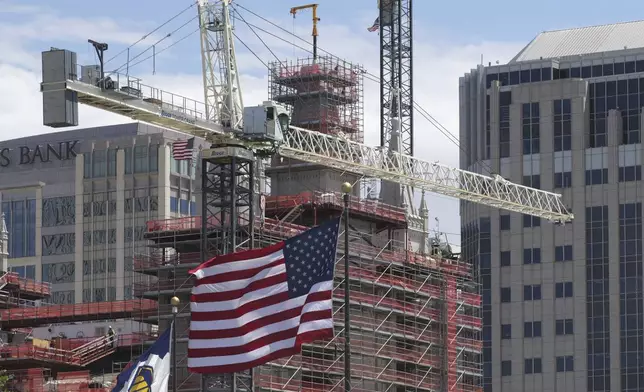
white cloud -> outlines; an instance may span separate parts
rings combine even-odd
[[[0,53],[4,54],[0,62],[0,83],[3,87],[3,93],[0,97],[0,140],[55,131],[42,125],[42,98],[39,90],[40,76],[40,53],[32,47],[49,47],[47,40],[77,42],[73,47],[80,48],[97,28],[102,29],[101,38],[107,42],[128,43],[138,40],[142,35],[138,28],[123,26],[110,18],[93,19],[69,18],[40,10],[29,23],[21,24],[9,22],[0,26]],[[458,78],[478,63],[482,53],[487,58],[507,60],[521,48],[516,43],[478,42],[467,45],[433,45],[431,36],[421,36],[422,32],[415,35],[414,60],[415,100],[454,134],[458,137]],[[370,73],[377,75],[379,71],[378,34],[368,34],[360,22],[350,27],[326,23],[319,44],[338,56],[362,63]],[[453,166],[458,166],[458,148],[417,113],[415,124],[415,143],[417,156],[430,161],[436,161]],[[245,106],[257,104],[267,97],[267,76],[262,64],[237,44]],[[144,83],[178,94],[202,101],[201,78],[199,74],[161,73],[156,75],[140,75]],[[365,81],[365,131],[369,145],[379,142],[379,87],[373,82]],[[459,231],[458,202],[444,197],[429,197],[430,215],[440,217],[442,230],[452,233]],[[80,125],[85,127],[127,122],[128,119],[85,106],[80,106]],[[273,61],[274,57],[251,33],[238,30],[237,34],[255,51],[264,62]],[[260,33],[280,59],[292,58],[294,50],[290,45],[273,39]],[[196,53],[185,60],[199,65],[200,55]],[[35,13],[33,9],[16,7],[14,12]],[[49,25],[45,35],[36,28]],[[303,37],[309,34],[308,29],[302,29]],[[191,39],[198,40],[196,33]],[[303,55],[299,49],[296,54]]]

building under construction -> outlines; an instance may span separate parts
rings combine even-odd
[[[9,181],[51,168],[48,177],[5,189],[1,189],[3,206],[11,215],[11,254],[44,258],[32,277],[25,266],[23,284],[6,284],[6,309],[2,310],[2,330],[10,332],[0,358],[0,368],[16,369],[10,386],[21,391],[87,391],[106,387],[127,362],[137,357],[174,319],[170,298],[179,297],[176,380],[179,391],[246,391],[339,392],[344,390],[344,339],[350,336],[352,392],[391,391],[481,391],[480,300],[471,269],[438,234],[430,237],[424,194],[417,210],[414,190],[429,191],[483,205],[559,221],[573,219],[557,195],[413,158],[413,118],[411,0],[379,1],[379,17],[369,31],[380,30],[380,147],[363,145],[362,68],[331,56],[314,58],[269,65],[271,102],[243,107],[229,0],[198,1],[204,95],[203,103],[143,84],[140,79],[116,73],[104,78],[103,56],[109,45],[91,40],[101,65],[77,67],[75,52],[53,48],[43,53],[44,124],[56,128],[78,125],[78,102],[147,123],[126,132],[105,129],[94,134],[103,138],[75,151],[78,141],[65,139],[66,132],[52,134],[57,144],[46,143],[46,160],[39,142],[32,151],[18,140],[11,147],[20,151],[21,165],[0,172]],[[301,354],[280,359],[243,374],[198,376],[187,371],[190,292],[194,284],[188,270],[215,255],[273,244],[341,214],[344,207],[339,185],[373,179],[382,182],[381,197],[362,198],[359,185],[349,195],[348,252],[340,241],[335,273],[335,337],[304,346]],[[138,333],[107,334],[102,330],[91,338],[48,337],[36,339],[28,328],[94,320],[128,320],[138,325]],[[181,140],[201,151],[200,159],[175,161],[170,147]],[[73,186],[48,183],[66,171]],[[52,280],[52,288],[33,291],[38,278]],[[350,283],[349,302],[344,304],[344,282]],[[343,325],[345,312],[351,312],[351,325]],[[61,196],[61,189],[74,189],[74,195]],[[312,5],[315,41],[316,5]],[[271,165],[264,170],[263,163],[271,156]],[[101,383],[89,375],[104,375]],[[347,274],[343,267],[346,260],[351,266]]]
[[[471,270],[437,243],[432,254],[422,255],[408,251],[404,244],[380,240],[378,235],[374,235],[376,226],[381,231],[405,229],[405,214],[403,210],[374,201],[352,198],[350,202],[351,225],[368,225],[375,229],[371,232],[350,231],[351,326],[352,384],[355,391],[399,390],[404,391],[479,391],[481,347],[479,337],[481,322],[478,317],[480,297],[472,291]],[[149,222],[147,237],[153,244],[149,255],[136,260],[134,269],[150,276],[149,280],[135,287],[135,293],[146,299],[159,299],[158,317],[161,330],[171,321],[169,299],[176,295],[187,305],[193,284],[187,271],[200,263],[200,218],[193,217]],[[339,250],[336,267],[335,311],[336,335],[332,340],[305,346],[301,355],[281,359],[254,370],[253,385],[255,390],[270,391],[343,391],[344,290],[340,286],[345,277],[343,266],[344,253]],[[342,209],[342,195],[313,193],[289,197],[267,197],[266,212],[272,216],[286,216],[296,205],[302,209],[294,224],[268,218],[257,222],[258,229],[254,240],[255,246],[264,246],[290,237],[313,225],[339,215]],[[199,390],[201,375],[185,373],[180,375],[181,391]],[[189,324],[188,305],[180,311],[177,324],[179,339],[187,339]],[[220,379],[221,388],[231,380],[224,378]],[[344,249],[342,239],[338,249]],[[178,360],[185,363],[185,355]]]

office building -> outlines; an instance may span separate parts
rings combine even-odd
[[[644,97],[644,22],[629,23],[542,32],[507,64],[479,66],[460,79],[460,167],[487,174],[498,174],[515,182],[563,194],[564,201],[575,214],[574,222],[562,226],[467,203],[462,203],[463,255],[475,264],[482,289],[484,391],[625,391],[644,391],[644,323],[642,273],[642,205],[643,199],[641,150],[642,111]]]
[[[132,260],[138,253],[146,253],[146,242],[143,238],[148,220],[196,215],[195,168],[190,161],[175,161],[171,155],[171,141],[186,138],[183,134],[142,123],[125,124],[46,134],[0,142],[0,196],[8,233],[8,269],[22,276],[51,284],[51,295],[48,301],[59,304],[111,301],[131,298],[133,278]]]

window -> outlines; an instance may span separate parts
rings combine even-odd
[[[540,264],[541,262],[541,253],[540,248],[526,248],[528,249],[524,249],[523,256],[523,264]]]
[[[524,288],[524,301],[539,300],[541,299],[541,285],[525,285]]]
[[[190,215],[193,216],[198,216],[199,214],[197,210],[197,206],[195,201],[191,201],[190,204]]]
[[[84,179],[88,179],[92,177],[91,166],[91,151],[87,153],[83,154],[84,166]]]
[[[159,146],[157,145],[150,145],[149,148],[149,171],[152,172],[157,172],[158,170],[158,156]]]
[[[572,179],[572,173],[570,172],[562,172],[560,173],[554,173],[554,187],[557,188],[569,188],[571,187]]]
[[[529,175],[523,177],[523,185],[534,188],[539,189],[540,189],[540,175]]]
[[[124,153],[125,151],[125,174],[132,174],[133,172],[133,150],[130,146],[129,148],[125,148]]]
[[[618,172],[618,177],[619,182],[641,181],[641,166],[637,165],[638,166],[619,167]]]
[[[178,198],[176,197],[171,196],[170,199],[170,211],[175,213],[179,211]]]
[[[511,302],[511,288],[509,287],[502,287],[501,290],[501,302],[503,303],[507,303]]]
[[[509,213],[505,215],[500,215],[499,222],[500,226],[500,230],[504,231],[506,230],[510,230],[511,225],[511,221]]]
[[[573,319],[560,319],[555,321],[555,329],[556,335],[560,336],[567,335],[573,335]]]
[[[559,246],[555,246],[555,262],[571,261],[573,260],[572,249],[572,245],[563,245]]]
[[[555,284],[555,297],[558,298],[568,298],[573,296],[573,283],[571,282],[559,282]]]
[[[510,90],[499,93],[499,154],[500,158],[510,157],[510,106],[512,102]]]
[[[523,143],[523,155],[536,154],[540,152],[540,142],[539,135],[540,131],[539,126],[540,119],[539,106],[539,102],[533,103],[523,103],[522,108]]]
[[[504,339],[511,339],[511,324],[502,324],[501,327],[501,338]]]
[[[147,173],[149,170],[149,145],[143,145],[141,146],[135,146],[134,151],[134,173]]]
[[[95,178],[105,177],[107,173],[107,150],[94,150],[92,153],[92,177]]]
[[[534,338],[541,337],[541,334],[542,326],[540,321],[533,321],[531,322],[524,322],[524,337],[527,338]]]
[[[524,360],[524,374],[538,374],[542,373],[542,362],[541,358],[529,358]]]
[[[571,99],[564,99],[560,100],[554,100],[554,152],[571,150],[572,131],[571,130]]]
[[[115,149],[109,149],[107,152],[107,176],[111,177],[116,176],[117,166],[117,150]]]
[[[511,251],[502,251],[500,254],[500,266],[502,267],[506,267],[511,265]]]
[[[504,376],[511,376],[512,372],[512,362],[509,360],[503,360],[505,361],[501,361],[501,375]]]
[[[574,371],[574,358],[571,354],[567,356],[560,356],[556,357],[556,371],[559,372],[570,372]]]
[[[9,258],[14,258],[31,257],[35,256],[36,226],[36,201],[32,199],[30,200],[21,200],[7,201],[2,203],[2,211],[5,215],[5,220],[9,234],[8,246]]]
[[[188,200],[181,199],[180,202],[180,213],[183,215],[188,215],[189,213],[189,204]]]
[[[535,227],[539,227],[541,222],[539,217],[531,216],[533,215],[528,215],[524,214],[523,217],[523,227],[526,228]]]
[[[586,170],[585,175],[586,185],[597,185],[604,184],[608,183],[608,169],[594,169],[590,170]]]
[[[17,266],[11,267],[9,268],[10,272],[13,272],[17,274],[22,278],[31,279],[31,280],[35,280],[36,276],[36,269],[35,265],[28,265],[24,266]]]

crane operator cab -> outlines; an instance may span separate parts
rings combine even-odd
[[[243,113],[243,133],[248,138],[260,141],[270,141],[280,143],[284,140],[284,132],[288,131],[290,123],[290,117],[287,110],[281,105],[272,101],[264,101],[262,105],[249,107],[245,107]]]

